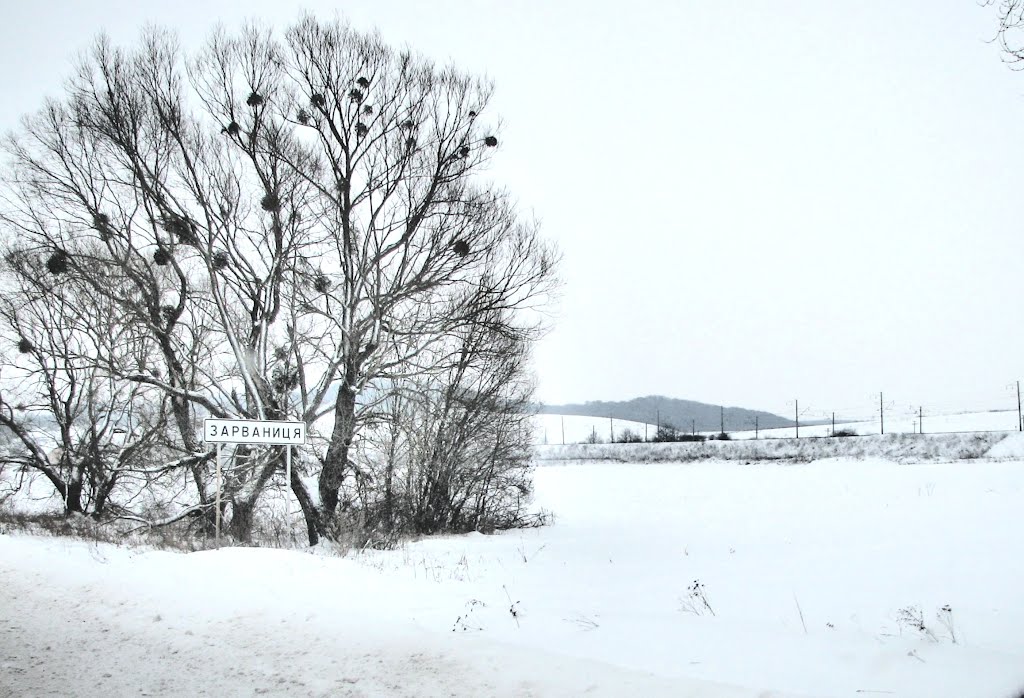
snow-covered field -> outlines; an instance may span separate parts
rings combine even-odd
[[[907,433],[936,433],[982,431],[1018,431],[1020,422],[1017,410],[1010,410],[945,414],[931,414],[925,410],[921,415],[906,410],[887,414],[884,425],[886,434]],[[754,431],[749,430],[730,432],[731,437],[738,438],[792,438],[797,435],[794,427]],[[878,434],[883,426],[877,416],[872,420],[857,422],[836,422],[836,430],[846,430],[863,435]],[[833,428],[830,423],[800,427],[800,437],[828,436]]]
[[[533,416],[534,442],[541,445],[554,445],[586,443],[590,438],[605,443],[619,439],[627,429],[636,435],[653,439],[657,430],[656,425],[639,422],[601,417],[594,417],[571,415],[542,414]]]
[[[965,432],[940,434],[877,434],[846,438],[793,438],[714,440],[699,442],[584,444],[541,446],[536,447],[537,462],[612,461],[628,463],[673,462],[680,463],[711,460],[750,462],[780,461],[807,462],[834,458],[879,459],[900,463],[943,462],[984,458],[1024,458],[1020,434],[1003,432]]]
[[[325,552],[229,549],[184,555],[21,535],[0,535],[0,695],[60,695],[517,696],[620,695],[708,697],[888,696],[1016,698],[1024,688],[1024,541],[1018,524],[1024,501],[1024,460],[981,460],[909,465],[880,460],[832,459],[800,464],[552,464],[537,468],[537,504],[555,513],[555,524],[544,529],[421,540],[387,552],[369,551],[340,559]],[[1019,438],[1013,436],[995,455],[1020,456]]]
[[[653,439],[657,429],[656,425],[616,419],[572,415],[542,414],[533,418],[535,443],[542,445],[581,444],[593,439],[605,444],[618,438],[627,429],[642,437]],[[914,434],[922,431],[926,434],[979,431],[1018,431],[1020,423],[1017,410],[997,410],[978,412],[935,414],[926,410],[921,414],[907,410],[893,410],[885,417],[885,433],[890,434],[905,433]],[[754,439],[793,438],[797,436],[795,427],[754,430],[752,422],[749,429],[736,430],[727,424],[727,430],[732,439]],[[882,425],[876,414],[875,419],[855,422],[837,420],[835,430],[847,430],[859,435],[879,435]],[[833,426],[829,424],[802,425],[799,430],[799,437],[820,437],[830,435]],[[708,436],[716,432],[701,432]]]

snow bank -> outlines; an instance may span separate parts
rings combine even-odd
[[[963,460],[987,457],[1015,457],[991,455],[993,447],[1009,437],[1005,432],[930,435],[896,434],[827,438],[775,439],[664,443],[611,444],[583,444],[535,447],[538,461],[613,461],[626,463],[691,462],[709,460],[739,461],[750,462],[779,460],[805,462],[835,458],[876,458],[899,462],[913,462]],[[1024,456],[1024,445],[1019,450],[1011,452]]]
[[[985,453],[985,457],[996,459],[1011,459],[1024,460],[1024,434],[1014,433],[996,443]]]

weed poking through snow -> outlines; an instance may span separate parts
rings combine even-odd
[[[950,605],[946,604],[939,609],[937,613],[937,618],[941,624],[945,627],[953,644],[958,644],[958,642],[954,626],[953,613]]]
[[[476,599],[471,599],[467,604],[467,609],[462,615],[458,616],[453,625],[452,632],[482,631],[484,629],[479,626],[473,618],[473,613],[477,607],[486,607],[485,603]]]
[[[562,618],[563,621],[572,623],[578,626],[585,631],[589,631],[594,630],[601,626],[596,621],[582,614],[577,614],[571,618]]]
[[[797,598],[795,592],[793,595],[794,600],[803,629],[805,635],[809,633],[807,627],[799,600]]]
[[[687,588],[687,597],[680,599],[681,606],[681,610],[698,615],[704,615],[709,613],[712,617],[716,615],[707,598],[704,585],[698,580],[694,580],[692,584]]]
[[[510,604],[509,609],[510,614],[516,622],[517,627],[521,627],[519,621],[520,610],[519,607],[520,601],[513,602],[508,592],[507,588],[503,585],[503,589]]]
[[[543,544],[536,549],[531,555],[527,555],[525,547],[525,541],[521,538],[517,550],[524,564],[528,563],[530,558],[534,557],[542,551],[547,545]]]
[[[923,619],[923,613],[919,606],[909,606],[899,610],[896,622],[900,625],[901,629],[905,627],[916,631],[922,636],[938,643],[938,638],[932,630],[927,627]]]
[[[932,629],[926,625],[921,607],[916,606],[909,606],[900,610],[897,617],[897,621],[901,628],[906,627],[935,642],[939,642],[940,638]],[[939,608],[936,613],[936,618],[945,630],[950,641],[954,644],[959,644],[956,633],[952,608],[947,604]]]

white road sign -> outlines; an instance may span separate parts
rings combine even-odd
[[[279,445],[300,445],[306,443],[306,426],[304,422],[298,421],[223,419],[208,418],[204,420],[204,442],[210,443],[258,444]]]

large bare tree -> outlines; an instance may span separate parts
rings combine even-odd
[[[159,370],[96,356],[114,378],[161,390],[169,401],[181,442],[193,457],[200,503],[209,504],[208,453],[196,439],[196,421],[201,415],[302,419],[318,437],[288,484],[303,511],[311,543],[329,530],[353,471],[354,445],[389,383],[459,361],[449,338],[493,311],[512,318],[524,337],[536,335],[536,315],[528,315],[553,287],[556,253],[517,212],[509,195],[482,177],[499,142],[490,108],[490,83],[385,45],[379,37],[306,16],[279,36],[254,24],[233,35],[218,29],[197,56],[183,57],[172,35],[149,30],[135,49],[118,49],[101,36],[71,79],[65,99],[50,103],[7,145],[14,175],[8,180],[6,225],[40,252],[63,259],[71,275],[117,306],[148,335]],[[235,535],[246,537],[259,496],[282,468],[281,450],[270,450],[235,470],[227,491]]]

